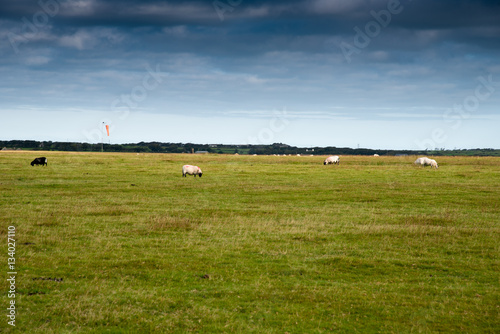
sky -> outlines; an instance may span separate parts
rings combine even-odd
[[[446,0],[321,0],[261,1],[239,0],[176,1],[52,0],[0,0],[0,140],[18,139],[48,141],[127,143],[150,141],[210,144],[268,144],[279,142],[301,147],[328,146],[383,149],[500,148],[500,1]],[[110,126],[110,137],[105,132],[105,124]]]

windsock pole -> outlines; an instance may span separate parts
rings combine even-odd
[[[103,144],[104,138],[103,131],[101,131],[101,152],[103,152]],[[104,125],[104,122],[101,123]]]

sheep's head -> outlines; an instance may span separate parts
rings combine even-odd
[[[202,177],[202,173],[201,172],[198,174],[200,178]]]
[[[325,165],[327,165],[327,161],[325,159],[324,164]]]

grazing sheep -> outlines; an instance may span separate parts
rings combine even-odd
[[[35,158],[31,163],[30,162],[31,166],[38,165],[47,166],[47,158],[45,157],[38,157],[40,158]]]
[[[331,156],[326,159],[325,158],[324,165],[331,164],[338,164],[340,163],[339,158],[340,160],[339,156]]]
[[[202,173],[201,169],[197,166],[188,165],[184,165],[182,168],[182,171],[183,177],[186,177],[186,174],[193,175],[194,175],[195,178],[197,174],[200,177],[202,177]]]
[[[437,169],[438,167],[438,165],[436,161],[432,159],[430,159],[426,157],[420,157],[422,158],[418,158],[414,163],[414,164],[422,166],[429,166],[433,167]]]

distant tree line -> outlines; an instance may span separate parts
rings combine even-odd
[[[474,149],[448,150],[444,149],[428,150],[386,150],[359,148],[341,148],[332,146],[324,147],[311,147],[305,148],[292,146],[281,143],[276,143],[268,145],[237,145],[215,144],[175,143],[149,142],[144,142],[124,144],[97,144],[66,142],[39,141],[27,140],[11,140],[9,141],[0,141],[0,149],[11,149],[57,151],[100,152],[102,148],[104,152],[126,152],[149,153],[182,153],[203,152],[221,154],[246,154],[269,155],[278,154],[295,155],[299,154],[304,155],[328,155],[332,154],[341,155],[387,155],[391,156],[400,155],[468,156],[500,156],[500,149]]]

